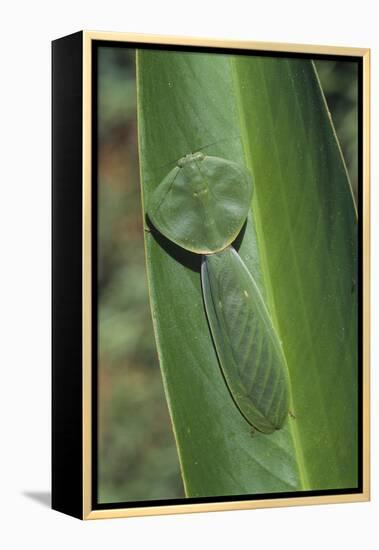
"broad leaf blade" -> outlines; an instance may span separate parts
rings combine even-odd
[[[187,496],[209,496],[289,491],[302,488],[288,421],[284,429],[270,435],[257,434],[252,438],[251,428],[237,409],[223,379],[213,345],[205,314],[201,291],[200,274],[201,257],[184,251],[153,231],[146,236],[147,265],[153,317],[162,372],[176,439]],[[245,165],[234,87],[231,59],[227,56],[138,51],[139,132],[141,171],[144,202],[172,166],[177,158],[211,144],[205,151]],[[257,280],[261,280],[255,232],[249,219],[240,249],[241,254]]]
[[[161,367],[174,428],[187,496],[203,496],[260,493],[353,486],[357,483],[356,304],[352,292],[356,279],[356,223],[354,209],[344,165],[310,61],[151,51],[138,51],[139,142],[143,193],[145,201],[180,156],[204,148],[206,152],[246,165],[253,173],[255,184],[252,215],[236,246],[265,297],[282,341],[291,377],[292,393],[296,419],[289,419],[283,429],[273,434],[251,436],[250,429],[233,402],[222,377],[206,320],[200,286],[200,258],[179,248],[154,231],[146,236],[147,265],[153,316]]]

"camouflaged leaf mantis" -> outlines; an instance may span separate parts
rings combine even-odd
[[[289,411],[289,382],[287,369],[281,345],[260,292],[252,276],[237,252],[231,245],[238,235],[246,221],[252,198],[253,186],[249,173],[239,165],[226,159],[205,155],[200,152],[183,157],[155,189],[148,204],[147,213],[154,226],[167,238],[190,252],[202,255],[201,277],[204,303],[209,325],[222,373],[235,404],[245,419],[256,429],[264,433],[270,433],[282,427]]]

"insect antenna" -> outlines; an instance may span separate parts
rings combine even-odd
[[[196,152],[201,151],[207,148],[218,144],[218,143],[231,141],[239,139],[241,139],[241,135],[238,135],[226,138],[222,138],[210,143],[203,145],[204,146],[194,148],[190,153],[186,152],[185,152],[174,159],[170,160],[163,164],[154,166],[151,168],[154,170],[160,169],[177,163],[180,159],[188,154],[192,154]]]
[[[236,135],[231,137],[225,138],[220,139],[208,144],[198,148],[193,152],[201,151],[204,149],[205,149],[214,145],[217,145],[218,143],[231,141],[239,139],[241,139],[241,137],[240,135]]]

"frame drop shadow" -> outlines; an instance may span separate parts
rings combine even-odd
[[[23,490],[22,495],[29,498],[42,505],[46,507],[51,507],[51,492],[45,491],[24,491]]]

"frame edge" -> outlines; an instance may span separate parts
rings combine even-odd
[[[81,503],[82,479],[82,435],[81,412],[82,408],[81,353],[82,345],[81,322],[81,262],[82,256],[81,233],[81,177],[82,155],[81,145],[82,133],[82,84],[81,80],[82,68],[82,31],[52,42],[52,505],[53,509],[81,519],[83,517]]]

